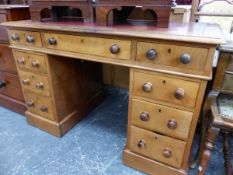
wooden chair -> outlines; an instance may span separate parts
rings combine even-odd
[[[221,53],[214,81],[213,88],[208,95],[204,104],[203,110],[202,123],[202,136],[206,135],[206,128],[208,128],[207,132],[207,136],[205,142],[201,141],[201,151],[200,164],[198,170],[198,175],[204,175],[207,169],[208,163],[211,157],[211,153],[214,147],[214,141],[220,132],[223,137],[223,148],[225,163],[225,169],[226,175],[232,175],[232,170],[230,149],[229,142],[228,138],[230,133],[233,133],[233,45],[227,45],[220,48]]]

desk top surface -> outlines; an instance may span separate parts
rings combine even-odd
[[[56,31],[63,32],[82,33],[89,34],[96,34],[116,36],[134,37],[141,38],[157,39],[178,41],[191,42],[210,44],[219,45],[217,44],[222,44],[225,42],[221,28],[217,25],[213,24],[199,23],[170,23],[168,28],[160,28],[140,26],[122,26],[106,27],[96,26],[93,24],[86,24],[70,22],[34,22],[27,20],[28,21],[6,22],[2,23],[2,25],[12,28],[26,29],[35,30]]]

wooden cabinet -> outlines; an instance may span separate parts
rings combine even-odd
[[[14,111],[19,113],[24,114],[24,113],[26,109],[24,104],[24,100],[16,67],[13,55],[11,50],[9,47],[9,43],[8,39],[7,30],[4,26],[0,26],[0,105],[8,108]],[[29,19],[30,15],[29,14],[29,10],[28,6],[18,5],[0,5],[0,22],[13,21],[28,19]]]
[[[110,28],[91,26],[66,26],[55,24],[47,26],[43,23],[24,21],[4,24],[9,27],[9,37],[17,33],[22,40],[10,42],[14,50],[14,55],[28,108],[26,113],[28,122],[34,126],[60,137],[73,126],[93,107],[100,101],[102,93],[101,78],[101,68],[98,63],[104,63],[126,67],[130,69],[130,75],[128,115],[128,126],[127,143],[123,152],[123,162],[127,165],[153,175],[187,175],[192,142],[202,103],[207,83],[212,77],[212,60],[216,46],[223,41],[221,33],[217,26],[205,24],[192,24],[172,25],[167,29],[149,29],[133,27],[129,28],[115,27]],[[33,35],[37,44],[25,44],[25,35]],[[121,76],[128,76],[127,72]],[[209,33],[205,31],[215,31]],[[35,61],[37,66],[33,66]]]

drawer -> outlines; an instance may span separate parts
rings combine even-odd
[[[29,53],[20,51],[14,51],[13,54],[14,52],[15,61],[18,67],[18,68],[31,70],[34,71],[42,73],[47,73],[47,65],[46,56],[42,54]]]
[[[192,119],[193,113],[164,106],[134,99],[132,101],[131,124],[147,129],[171,136],[176,137],[182,139],[187,139],[188,137],[190,127]]]
[[[11,44],[17,44],[29,46],[36,47],[42,47],[42,43],[41,36],[39,32],[24,31],[14,30],[8,30],[9,39]]]
[[[90,37],[80,36],[68,35],[58,34],[44,33],[43,35],[44,43],[45,47],[51,49],[56,49],[66,51],[74,52],[83,54],[87,54],[101,56],[111,58],[125,59],[128,60],[130,59],[131,47],[131,41],[127,40],[105,39],[107,38]]]
[[[227,71],[232,72],[233,74],[233,54],[231,54],[228,62]]]
[[[10,73],[17,74],[17,71],[15,63],[13,56],[12,51],[9,47],[8,45],[0,45],[0,69],[1,71],[5,71]]]
[[[24,101],[24,99],[20,83],[18,76],[10,73],[2,72],[0,70],[0,94],[2,94],[18,100],[20,101]]]
[[[135,71],[134,72],[133,91],[134,95],[149,98],[155,100],[159,100],[172,104],[181,105],[190,108],[194,108],[195,106],[197,96],[199,89],[200,84],[199,82],[189,81],[177,78],[178,77],[171,76],[164,74],[150,73],[146,73]]]
[[[50,96],[50,90],[48,77],[32,73],[24,71],[19,71],[20,78],[23,89],[26,89],[31,91],[37,93],[48,96]]]
[[[208,53],[208,49],[206,48],[199,48],[184,46],[180,46],[165,44],[154,43],[138,42],[137,45],[137,55],[136,60],[139,62],[144,62],[154,64],[161,64],[163,65],[175,67],[183,69],[199,71],[204,71],[206,64]]]
[[[24,92],[26,106],[27,106],[28,111],[30,111],[30,112],[46,118],[51,120],[55,120],[54,112],[53,103],[51,99],[51,98],[44,96],[40,96],[26,90]]]
[[[152,132],[136,127],[132,126],[130,126],[130,127],[130,135],[129,146],[130,150],[134,152],[147,157],[161,162],[177,168],[180,168],[182,163],[186,142],[178,140],[165,136]]]
[[[225,73],[224,80],[223,81],[223,85],[222,89],[224,90],[233,92],[233,74],[231,74]]]

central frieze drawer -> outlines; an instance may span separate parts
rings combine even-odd
[[[138,42],[137,45],[137,55],[136,60],[140,62],[144,62],[154,64],[159,64],[190,70],[200,71],[204,71],[205,68],[208,55],[208,49],[206,48],[201,48],[184,46],[172,45],[168,44],[150,43],[142,42]]]
[[[45,47],[51,49],[74,52],[84,54],[94,55],[99,56],[113,58],[124,59],[129,60],[130,58],[131,46],[131,41],[127,40],[106,39],[106,38],[91,37],[72,35],[54,34],[48,33],[44,33],[43,35],[44,43]]]
[[[199,90],[200,84],[199,82],[190,81],[186,80],[180,79],[177,77],[171,76],[164,74],[151,73],[147,73],[136,71],[134,71],[134,73],[133,78],[134,76],[133,85],[133,91],[134,95],[149,98],[154,100],[158,100],[173,104],[181,105],[186,107],[193,108],[195,107],[197,95]]]
[[[190,127],[192,119],[193,113],[191,112],[186,111],[168,107],[161,105],[151,103],[134,99],[132,101],[131,123],[134,125],[147,129],[165,134],[182,139],[187,139],[188,137]]]
[[[45,55],[41,54],[33,53],[24,52],[20,51],[13,51],[16,64],[17,64],[18,68],[31,70],[34,71],[43,73],[47,73],[47,64],[46,60]]]
[[[43,96],[39,96],[35,94],[28,91],[24,91],[25,101],[28,111],[30,111],[30,112],[46,118],[48,119],[55,120],[54,115],[53,104],[52,100],[48,97]]]
[[[165,136],[152,132],[136,127],[132,126],[130,128],[130,133],[129,148],[134,152],[153,159],[161,162],[175,167],[180,168],[182,163],[184,151],[185,150],[186,142],[178,140]]]
[[[20,69],[19,73],[21,82],[23,89],[26,89],[43,95],[50,96],[50,92],[49,81],[47,76],[44,76],[36,74],[29,72],[21,71]]]

